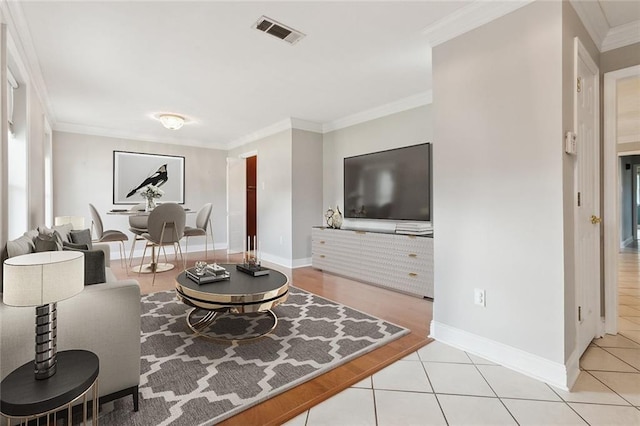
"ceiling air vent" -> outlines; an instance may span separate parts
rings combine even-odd
[[[258,19],[258,21],[252,27],[292,44],[294,44],[304,37],[305,34],[279,23],[273,19],[263,16]]]

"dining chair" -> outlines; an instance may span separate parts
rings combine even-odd
[[[208,258],[208,232],[211,234],[213,250],[214,250],[214,261],[215,259],[215,248],[213,232],[211,223],[212,203],[207,203],[197,212],[196,223],[196,227],[186,226],[184,232],[186,239],[186,244],[185,251],[188,258],[188,245],[189,237],[201,236],[205,236],[205,262]]]
[[[127,270],[126,259],[126,252],[124,242],[128,240],[128,236],[122,232],[117,230],[104,230],[103,222],[99,213],[93,204],[89,203],[89,207],[92,218],[92,227],[95,232],[96,237],[93,241],[98,242],[107,243],[114,242],[118,242],[121,244],[119,248],[120,250],[120,257],[121,263],[125,269],[125,271]]]
[[[146,253],[147,247],[152,247],[152,256],[151,267],[153,274],[152,286],[154,285],[158,262],[157,261],[158,254],[155,248],[169,245],[173,245],[176,261],[178,250],[184,266],[185,266],[185,260],[179,242],[183,238],[186,218],[185,210],[179,205],[175,203],[165,203],[152,210],[148,217],[147,231],[141,235],[147,242],[144,250],[140,269],[138,273],[141,273]]]
[[[129,266],[132,266],[132,263],[135,246],[137,241],[143,241],[144,239],[142,236],[143,233],[147,232],[148,216],[147,214],[142,214],[138,215],[132,214],[128,217],[129,223],[129,231],[133,233],[134,237],[132,243],[129,259]],[[130,212],[140,211],[144,212],[146,203],[140,203],[130,208]]]

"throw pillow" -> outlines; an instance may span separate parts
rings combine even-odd
[[[34,242],[36,247],[36,252],[41,251],[49,251],[62,250],[63,240],[59,232],[53,229],[48,228],[44,226],[38,227],[39,233]],[[49,242],[55,242],[56,248],[54,248]],[[41,240],[40,242],[37,240]]]
[[[62,242],[71,242],[70,237],[70,232],[73,228],[73,224],[62,224],[64,225],[59,225],[53,226],[52,230],[53,230],[57,231],[60,235],[62,240]]]
[[[35,246],[35,252],[57,251],[62,249],[58,242],[54,236],[40,235],[36,237]]]
[[[94,250],[96,251],[77,249],[73,248],[67,245],[63,250],[80,251],[84,253],[84,263],[85,285],[97,284],[106,282],[105,258],[103,250]]]
[[[90,229],[85,229],[81,230],[70,230],[70,236],[71,242],[75,244],[85,244],[88,246],[89,250],[93,250],[91,237],[91,233]]]
[[[23,236],[11,241],[6,242],[6,248],[8,257],[12,257],[31,253],[35,251],[35,247],[34,243],[30,237],[26,236]]]

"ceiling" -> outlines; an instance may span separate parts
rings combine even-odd
[[[407,99],[426,99],[431,89],[431,45],[438,40],[472,28],[461,19],[473,15],[474,26],[480,25],[478,15],[491,20],[529,2],[525,0],[513,2],[427,1],[323,2],[319,1],[273,2],[168,1],[86,2],[26,1],[11,3],[10,11],[18,25],[21,44],[30,60],[30,70],[40,75],[55,129],[155,141],[221,148],[235,146],[249,135],[285,120],[296,119],[320,130],[347,117]],[[251,27],[263,14],[305,34],[305,38],[292,45],[256,30]],[[601,1],[602,11],[612,26],[632,16],[635,8]],[[164,129],[152,116],[163,111],[187,116],[188,123],[178,131]],[[495,12],[480,14],[480,8],[491,9]]]

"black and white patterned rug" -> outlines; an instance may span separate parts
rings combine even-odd
[[[141,340],[142,348],[139,413],[133,412],[131,397],[117,400],[112,411],[100,415],[101,425],[211,425],[330,370],[406,334],[409,330],[291,286],[288,301],[273,309],[278,317],[278,327],[270,334],[260,339],[246,342],[219,342],[196,337],[186,324],[186,316],[190,308],[177,300],[173,291],[153,293],[142,297]],[[255,330],[262,327],[271,327],[272,319],[266,315],[254,316],[231,315],[217,319],[217,325],[228,330]]]

